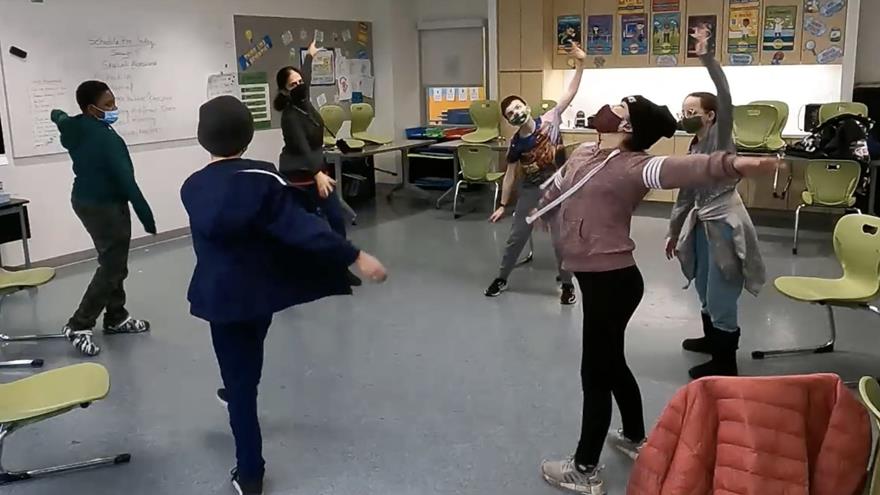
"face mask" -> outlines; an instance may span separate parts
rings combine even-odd
[[[590,119],[590,123],[587,127],[591,127],[600,133],[615,133],[619,132],[623,119],[612,111],[611,106],[606,104],[593,116]]]
[[[508,121],[511,125],[519,127],[525,124],[528,120],[530,116],[530,108],[526,107],[525,108],[513,114]]]
[[[307,88],[306,88],[305,84],[300,84],[293,88],[290,92],[291,99],[295,102],[300,102],[306,99],[307,91],[306,93]]]
[[[702,117],[698,115],[684,118],[680,121],[681,128],[685,131],[689,133],[694,134],[698,132],[702,129],[703,125]]]
[[[99,120],[109,125],[111,125],[118,121],[119,113],[119,109],[113,110],[103,110],[99,108],[97,109],[102,112],[103,116]]]

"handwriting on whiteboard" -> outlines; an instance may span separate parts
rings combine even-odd
[[[33,141],[35,149],[42,149],[53,145],[58,142],[59,134],[57,127],[50,119],[50,113],[52,109],[62,107],[64,102],[69,98],[68,89],[63,80],[57,79],[33,80],[30,87],[30,95]]]

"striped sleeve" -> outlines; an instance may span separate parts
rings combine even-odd
[[[642,170],[642,179],[645,186],[649,189],[664,189],[660,180],[663,165],[667,157],[663,156],[661,157],[652,157],[645,165]]]

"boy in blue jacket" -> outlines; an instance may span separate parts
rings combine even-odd
[[[201,106],[198,133],[199,142],[212,156],[212,161],[187,179],[181,190],[182,200],[189,216],[194,249],[197,260],[188,295],[192,315],[208,321],[224,387],[217,396],[227,404],[236,450],[237,465],[232,474],[233,487],[242,495],[262,494],[264,463],[261,452],[262,442],[257,413],[257,391],[262,369],[264,341],[274,313],[286,308],[334,295],[352,294],[347,278],[348,267],[355,264],[367,279],[380,283],[386,276],[385,269],[377,259],[353,246],[349,241],[334,232],[312,204],[307,194],[288,184],[270,163],[245,159],[241,157],[254,136],[253,117],[243,103],[231,96],[220,96]]]

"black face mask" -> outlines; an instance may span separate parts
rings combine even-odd
[[[294,88],[290,92],[290,97],[292,101],[297,104],[301,104],[303,102],[307,99],[307,89],[305,84],[300,84]]]
[[[702,117],[698,115],[684,118],[679,122],[680,129],[692,134],[694,134],[698,132],[702,129],[703,125]]]

